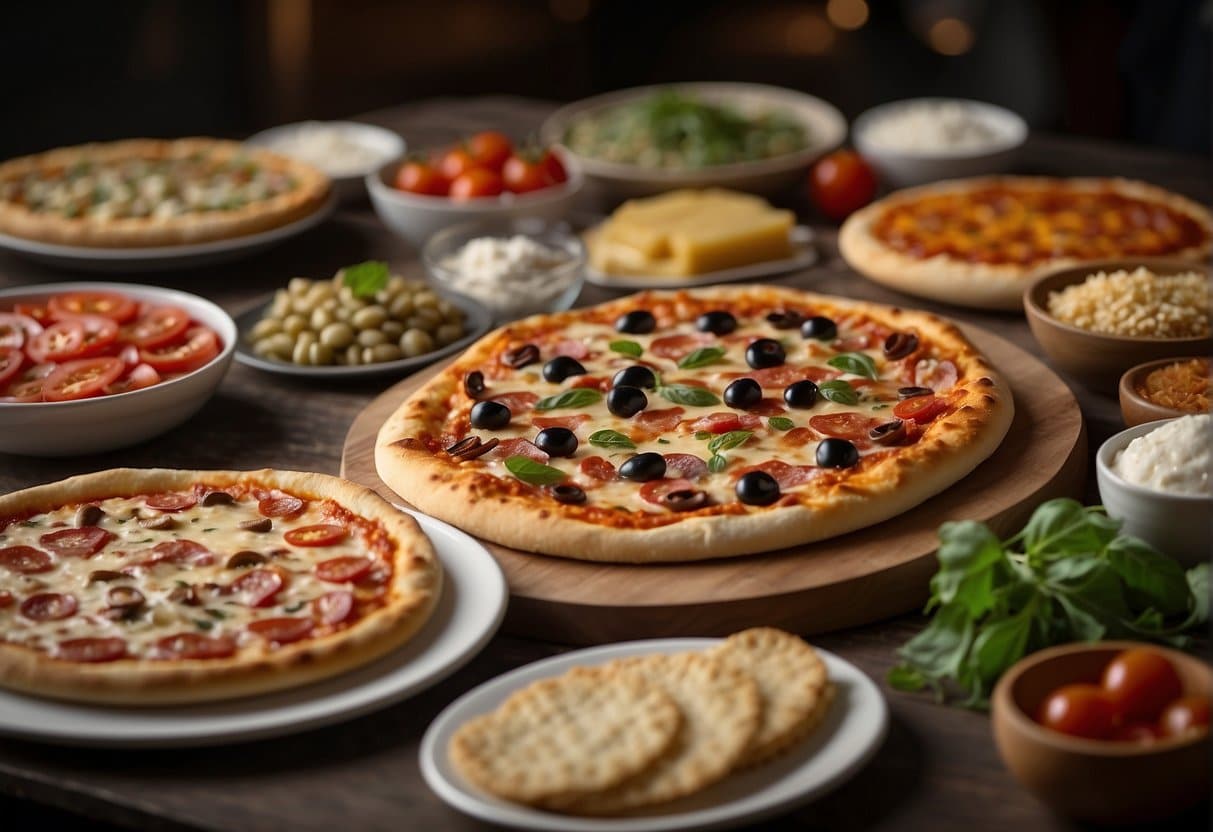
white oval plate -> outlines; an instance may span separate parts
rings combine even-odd
[[[189,706],[140,708],[107,707],[54,701],[0,690],[0,734],[56,744],[116,747],[179,747],[223,744],[294,733],[350,719],[387,706],[425,690],[448,676],[477,654],[494,635],[504,617],[508,592],[503,573],[487,550],[468,535],[436,519],[409,511],[430,539],[445,569],[444,592],[432,616],[419,633],[400,649],[368,665],[320,682],[257,697]]]
[[[463,812],[486,821],[520,829],[578,832],[660,832],[730,828],[782,813],[817,798],[856,773],[881,745],[887,730],[888,714],[886,703],[877,686],[855,666],[826,651],[818,650],[837,689],[836,696],[823,722],[807,741],[772,761],[729,776],[724,781],[696,795],[654,808],[650,815],[621,818],[586,818],[550,813],[498,799],[466,781],[453,766],[447,753],[452,735],[466,720],[495,709],[511,694],[538,679],[557,676],[577,665],[597,665],[621,657],[704,649],[719,643],[718,639],[684,638],[627,642],[571,652],[521,667],[473,689],[442,711],[427,730],[420,748],[421,771],[428,785],[447,803]]]
[[[112,248],[77,246],[47,243],[0,233],[0,247],[33,260],[54,266],[94,272],[141,272],[196,267],[235,260],[260,252],[316,226],[332,213],[338,202],[334,192],[316,211],[290,223],[255,234],[194,244],[133,248]]]
[[[588,265],[586,271],[586,281],[600,287],[625,290],[666,289],[686,288],[759,279],[807,268],[817,262],[818,254],[812,230],[805,226],[795,226],[790,234],[793,251],[792,257],[689,276],[641,275],[616,275],[604,273]]]

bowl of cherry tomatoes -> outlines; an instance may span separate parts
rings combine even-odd
[[[136,444],[180,424],[202,407],[218,386],[231,362],[238,335],[235,323],[220,307],[198,296],[171,289],[121,283],[83,282],[21,287],[0,291],[0,452],[32,456],[64,456],[105,451]]]
[[[456,223],[529,217],[553,220],[565,216],[584,182],[580,169],[559,147],[517,145],[499,131],[482,131],[452,146],[412,155],[390,163],[367,176],[366,184],[374,209],[386,226],[418,248],[434,233]]]
[[[1120,824],[1158,820],[1185,810],[1209,795],[1210,702],[1213,697],[1213,669],[1204,661],[1176,650],[1132,641],[1068,644],[1034,653],[1010,668],[999,681],[992,700],[992,721],[995,740],[1002,758],[1020,783],[1061,814],[1085,821]]]

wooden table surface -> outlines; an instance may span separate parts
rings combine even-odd
[[[44,806],[118,826],[155,829],[472,829],[484,826],[449,809],[424,785],[418,770],[417,747],[425,727],[443,707],[468,689],[509,669],[564,650],[560,645],[499,637],[457,674],[412,700],[347,723],[284,738],[213,749],[177,751],[106,751],[60,748],[0,739],[0,810],[42,822]],[[997,758],[987,717],[886,690],[893,718],[887,742],[872,763],[839,790],[767,828],[933,830],[980,826],[983,832],[1070,829],[1016,785]],[[103,455],[47,460],[0,455],[0,490],[6,491],[114,466],[249,468],[268,466],[336,474],[343,437],[352,419],[386,383],[327,384],[268,375],[235,364],[214,398],[188,423],[139,447]],[[371,258],[387,260],[407,273],[421,274],[413,249],[382,227],[368,206],[343,209],[328,223],[272,251],[238,263],[186,272],[130,276],[131,280],[172,286],[204,295],[236,314],[295,275],[326,277],[343,265]],[[1209,160],[1078,139],[1034,135],[1020,164],[1024,173],[1124,176],[1144,179],[1208,203],[1210,196]],[[477,129],[496,126],[521,135],[533,130],[551,108],[545,103],[508,98],[428,101],[363,117],[401,132],[417,148]],[[960,311],[906,298],[856,276],[838,260],[832,227],[819,226],[824,253],[818,266],[776,282],[828,293],[924,307],[989,328],[1036,354],[1040,353],[1021,315]],[[893,663],[895,649],[923,625],[920,616],[912,615],[814,640],[852,662],[879,681]],[[1117,402],[1070,382],[1088,420],[1091,449],[1121,427]],[[0,288],[70,279],[76,276],[0,253]],[[1207,807],[1182,818],[1179,825],[1207,829]],[[596,303],[611,294],[588,285],[579,302]],[[1086,491],[1095,500],[1093,473]]]

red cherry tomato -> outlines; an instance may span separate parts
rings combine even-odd
[[[557,184],[568,181],[568,174],[558,154],[549,148],[543,154],[540,159],[540,163],[547,173],[551,182]]]
[[[140,317],[123,332],[124,339],[140,349],[153,349],[180,340],[190,326],[191,320],[188,313],[178,307],[158,307],[150,310]]]
[[[220,353],[219,337],[212,331],[203,327],[197,327],[188,332],[186,340],[179,344],[165,346],[157,349],[140,349],[140,359],[158,372],[164,374],[189,373],[207,364]]]
[[[303,512],[308,504],[300,498],[290,495],[279,495],[259,500],[258,510],[265,517],[293,517]]]
[[[165,512],[177,512],[191,508],[197,504],[197,499],[193,494],[181,493],[163,493],[149,496],[145,500],[145,505],[149,508]]]
[[[1105,739],[1111,735],[1115,721],[1114,707],[1104,690],[1093,684],[1069,684],[1058,688],[1045,700],[1039,712],[1038,721],[1047,728],[1073,736],[1095,739]]]
[[[57,402],[83,399],[103,394],[106,387],[120,377],[125,367],[120,359],[113,357],[102,357],[67,362],[59,366],[46,378],[42,392],[43,400],[50,402]]]
[[[1158,729],[1163,736],[1176,737],[1184,735],[1192,731],[1208,730],[1210,723],[1210,702],[1207,698],[1197,695],[1188,695],[1176,699],[1166,706],[1159,720]]]
[[[161,638],[156,642],[155,651],[156,658],[167,659],[196,659],[203,660],[229,657],[235,653],[237,645],[234,638],[229,636],[209,637],[194,632],[187,632]]]
[[[943,401],[932,395],[922,395],[903,400],[893,407],[893,415],[900,419],[912,419],[919,424],[923,424],[932,420],[947,407]]]
[[[502,174],[506,188],[514,193],[528,193],[546,188],[554,184],[545,167],[540,161],[516,155],[512,155],[505,163]]]
[[[346,583],[355,581],[367,574],[371,569],[374,563],[370,558],[354,556],[341,556],[318,563],[315,569],[316,576],[324,581],[332,583]]]
[[[1117,713],[1126,721],[1137,720],[1155,721],[1168,704],[1182,695],[1182,684],[1178,674],[1168,660],[1158,652],[1141,647],[1120,652],[1105,669],[1102,678],[1102,686]]]
[[[281,644],[291,643],[300,640],[310,634],[314,626],[312,620],[306,618],[288,617],[279,617],[259,620],[251,622],[248,626],[249,630],[269,641]]]
[[[875,195],[877,186],[876,178],[870,166],[856,152],[849,150],[841,150],[830,154],[815,164],[810,173],[809,191],[814,202],[823,215],[835,221],[840,221],[872,200]]]
[[[1148,743],[1157,741],[1161,736],[1159,727],[1149,722],[1130,722],[1116,725],[1108,739],[1119,742]]]
[[[395,187],[400,190],[417,194],[435,196],[445,196],[449,193],[450,181],[431,165],[417,161],[407,161],[397,172],[395,180]]]
[[[58,321],[30,340],[26,348],[29,356],[39,363],[72,361],[102,354],[117,338],[119,330],[117,323],[110,318],[93,315],[82,315]]]
[[[497,131],[483,131],[470,137],[467,142],[467,149],[478,166],[500,172],[506,161],[513,153],[513,145],[510,139],[502,133]]]
[[[109,318],[118,323],[125,323],[134,318],[138,311],[138,304],[132,299],[116,293],[93,291],[68,293],[52,296],[47,304],[51,317],[58,319],[83,315],[97,315]]]
[[[478,167],[476,160],[466,148],[459,146],[446,151],[441,157],[438,163],[440,173],[453,184],[456,179],[466,173]]]
[[[6,348],[0,347],[0,387],[8,384],[21,370],[25,362],[25,357],[19,348]]]
[[[349,535],[345,527],[333,524],[317,524],[293,529],[285,533],[284,540],[291,545],[303,547],[322,547],[334,545],[342,541]]]
[[[490,170],[479,168],[473,168],[460,175],[451,182],[450,197],[456,200],[464,200],[476,198],[497,196],[503,192],[503,185],[501,176]]]

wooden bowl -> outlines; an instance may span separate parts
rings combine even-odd
[[[1122,375],[1119,384],[1119,399],[1122,415],[1127,428],[1153,421],[1174,418],[1189,414],[1189,412],[1157,404],[1142,396],[1138,391],[1141,382],[1153,371],[1163,366],[1190,361],[1196,359],[1208,359],[1208,354],[1171,357],[1143,363],[1131,368]]]
[[[1073,643],[1037,652],[1018,662],[1003,675],[994,692],[992,704],[993,734],[1002,759],[1020,783],[1058,813],[1080,820],[1109,824],[1135,823],[1164,818],[1185,810],[1209,795],[1210,732],[1201,733],[1144,744],[1083,739],[1055,732],[1037,723],[1032,716],[1055,688],[1071,682],[1097,682],[1105,666],[1123,649],[1146,646],[1166,656],[1179,672],[1185,693],[1213,697],[1213,668],[1195,657],[1167,648],[1133,642]]]
[[[1187,338],[1157,338],[1120,336],[1092,332],[1060,321],[1047,313],[1049,293],[1083,281],[1090,275],[1103,271],[1134,270],[1141,265],[1162,276],[1193,271],[1209,275],[1209,266],[1198,262],[1170,259],[1141,258],[1089,262],[1047,273],[1029,285],[1024,294],[1024,308],[1030,328],[1044,351],[1054,365],[1093,389],[1114,392],[1122,373],[1139,363],[1181,355],[1206,355],[1213,351],[1213,337]]]

